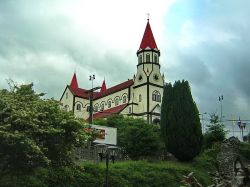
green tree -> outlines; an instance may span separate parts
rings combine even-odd
[[[202,143],[202,135],[201,126],[199,118],[199,113],[196,105],[192,98],[191,91],[188,81],[176,81],[172,87],[171,83],[165,85],[164,90],[162,106],[161,115],[161,130],[162,134],[167,150],[171,153],[177,158],[182,161],[187,161],[193,159],[200,152]]]
[[[210,125],[208,125],[208,129],[204,136],[204,141],[203,145],[204,149],[209,148],[211,148],[214,143],[221,142],[226,139],[226,133],[228,133],[224,130],[224,126],[223,124],[219,122],[219,118],[218,115],[212,114],[210,116]]]
[[[40,98],[45,94],[37,94],[33,89],[33,84],[27,84],[29,85],[12,86],[10,91],[6,90],[0,90],[0,167],[0,171],[31,171],[35,168],[48,165],[57,166],[68,165],[73,162],[73,155],[75,147],[83,144],[85,139],[87,138],[83,130],[83,122],[74,118],[73,114],[62,111],[59,107],[59,103],[52,99],[44,99]]]
[[[136,119],[128,117],[124,117],[121,115],[113,115],[104,120],[99,120],[94,122],[95,124],[105,126],[116,127],[117,129],[117,138],[118,146],[124,147],[131,159],[136,159],[154,156],[157,154],[161,147],[160,135],[159,128],[156,126],[148,124],[142,119]]]

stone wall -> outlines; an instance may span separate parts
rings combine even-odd
[[[240,155],[239,150],[240,141],[236,138],[232,137],[222,142],[221,146],[221,150],[217,156],[218,166],[218,172],[214,174],[215,183],[217,183],[213,186],[220,187],[250,187],[249,173],[249,169],[248,162]]]

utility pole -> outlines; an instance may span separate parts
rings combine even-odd
[[[94,112],[93,105],[93,92],[96,90],[100,89],[102,87],[98,86],[94,88],[93,87],[93,81],[95,80],[95,76],[94,74],[90,76],[89,75],[89,80],[92,81],[92,88],[86,92],[89,93],[89,99],[90,103],[89,112],[89,124],[92,124],[93,120],[93,110]]]

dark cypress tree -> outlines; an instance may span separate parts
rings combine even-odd
[[[173,86],[170,84],[166,84],[164,88],[163,100],[161,114],[161,129],[167,150],[171,153],[177,158],[182,161],[186,161],[191,160],[200,152],[202,144],[202,135],[201,126],[199,118],[199,113],[196,105],[192,98],[191,91],[188,81],[176,81]]]

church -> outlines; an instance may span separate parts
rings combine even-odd
[[[92,89],[90,90],[78,87],[78,83],[76,74],[75,72],[72,78],[71,83],[67,85],[60,99],[61,106],[64,110],[73,112],[75,116],[89,121],[89,119],[94,120],[100,118],[105,118],[114,114],[119,114],[127,116],[131,116],[137,118],[143,118],[148,124],[158,124],[160,120],[161,105],[163,93],[164,80],[164,76],[160,71],[160,52],[155,41],[148,18],[146,26],[137,54],[138,61],[135,62],[136,70],[134,77],[107,89],[105,79],[100,88]],[[89,79],[94,78],[92,75]]]

